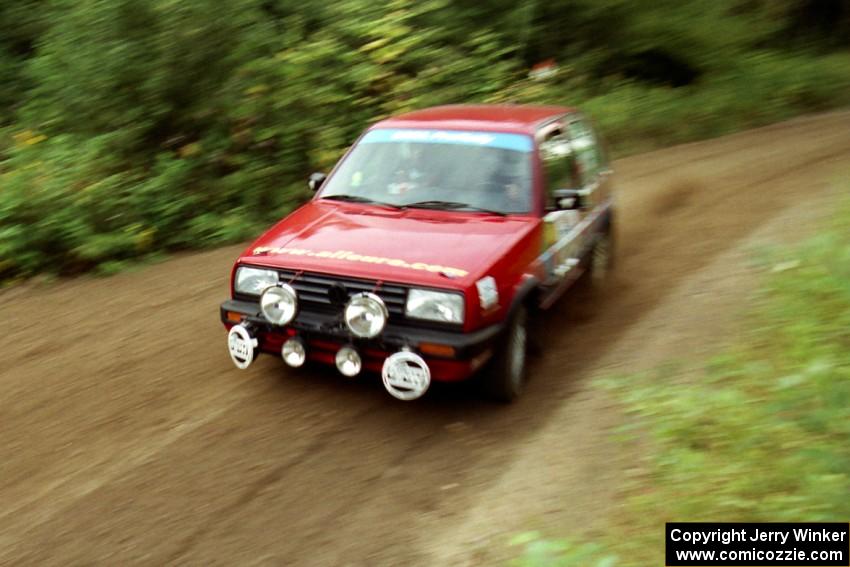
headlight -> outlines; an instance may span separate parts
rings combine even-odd
[[[237,269],[235,280],[235,292],[254,295],[259,295],[268,287],[278,283],[278,274],[273,270],[262,269],[243,266]]]
[[[355,336],[363,338],[371,338],[377,336],[385,327],[388,317],[388,311],[383,301],[373,293],[363,292],[353,296],[346,305],[344,315],[346,324]]]
[[[464,297],[460,294],[417,289],[411,289],[408,294],[406,309],[406,316],[414,318],[453,323],[464,323]]]
[[[293,319],[297,310],[297,296],[295,291],[289,284],[283,284],[279,286],[268,287],[263,293],[260,299],[260,304],[261,310],[266,319],[272,323],[278,325],[285,325]]]

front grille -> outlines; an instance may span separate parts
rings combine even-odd
[[[402,322],[405,318],[405,307],[407,295],[407,288],[397,284],[385,283],[374,280],[359,279],[306,272],[302,273],[295,278],[297,272],[290,270],[278,270],[281,282],[288,283],[296,290],[302,309],[308,312],[333,313],[340,312],[343,305],[333,303],[331,287],[342,286],[345,290],[347,297],[362,292],[373,292],[383,300],[388,310],[390,321]]]
[[[461,324],[406,318],[405,309],[409,286],[395,283],[382,282],[378,286],[378,280],[336,276],[312,272],[300,272],[289,269],[277,269],[280,282],[290,284],[298,294],[299,311],[306,313],[340,316],[340,323],[343,309],[348,297],[364,291],[374,293],[382,299],[387,307],[389,315],[389,322],[395,325],[436,330],[461,332]],[[345,299],[340,303],[334,303],[331,289],[335,286],[342,286],[345,290]],[[233,299],[255,302],[259,300],[257,296],[236,293]]]

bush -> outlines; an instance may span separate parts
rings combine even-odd
[[[662,146],[718,136],[740,130],[764,125],[810,111],[816,111],[850,103],[850,92],[847,88],[850,75],[850,55],[813,56],[802,54],[791,55],[773,51],[753,51],[739,57],[726,68],[703,78],[697,83],[678,88],[648,85],[634,80],[619,79],[610,81],[602,94],[593,94],[573,67],[563,70],[559,81],[553,84],[541,84],[528,81],[514,85],[509,92],[513,100],[542,103],[563,98],[562,92],[575,93],[576,104],[594,116],[616,154],[621,155],[654,149]]]

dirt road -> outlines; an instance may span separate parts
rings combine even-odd
[[[468,390],[450,387],[411,405],[392,400],[373,378],[348,381],[331,372],[289,372],[279,360],[266,356],[244,373],[230,364],[216,306],[227,295],[227,275],[238,248],[186,256],[107,279],[89,279],[12,289],[0,294],[0,315],[11,331],[0,347],[0,565],[92,564],[401,565],[476,562],[482,545],[516,529],[555,522],[566,530],[594,525],[613,509],[622,457],[608,444],[605,427],[617,418],[601,395],[586,387],[593,375],[626,371],[715,343],[746,299],[746,251],[759,233],[766,239],[795,237],[798,226],[815,223],[810,202],[822,211],[835,193],[833,182],[850,171],[850,111],[805,118],[720,139],[632,157],[616,164],[619,194],[619,261],[617,278],[602,295],[573,297],[542,321],[545,351],[531,362],[532,381],[524,398],[509,408],[481,402]]]

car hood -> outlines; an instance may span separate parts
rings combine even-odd
[[[415,209],[399,210],[368,205],[315,200],[303,206],[276,225],[253,243],[240,258],[241,263],[336,274],[441,287],[462,288],[485,275],[488,268],[540,222],[535,217],[513,216],[506,217],[476,213]]]

